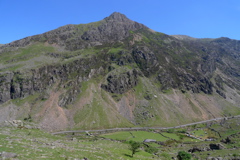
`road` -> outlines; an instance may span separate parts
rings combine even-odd
[[[109,129],[93,130],[84,130],[68,131],[63,131],[52,133],[53,135],[60,134],[71,133],[75,133],[92,132],[100,132],[117,131],[128,131],[141,130],[156,129],[165,130],[169,129],[180,128],[193,125],[205,123],[213,121],[221,120],[226,119],[239,118],[240,116],[240,115],[236,115],[238,116],[224,117],[216,118],[208,120],[202,121],[186,124],[173,127],[140,127],[124,128],[115,128]]]

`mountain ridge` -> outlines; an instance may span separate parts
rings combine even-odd
[[[136,22],[129,19],[123,14],[119,12],[113,12],[112,14],[107,17],[106,17],[102,20],[99,21],[108,20],[112,20],[121,22],[122,21],[129,21],[134,22],[141,25],[143,24]],[[45,32],[41,34],[38,34],[31,36],[26,37],[19,40],[16,40],[12,42],[4,44],[0,44],[1,46],[4,45],[8,45],[17,41],[21,41],[22,40],[30,38],[28,37],[33,37],[44,34],[48,32],[50,32],[63,28],[67,28],[62,30],[67,30],[73,26],[81,25],[85,25],[83,24],[67,24],[69,25],[65,25],[53,30]],[[178,34],[180,35],[171,35],[169,36],[174,36],[172,37],[183,39],[189,37],[187,38],[196,39],[218,39],[225,38],[229,39],[231,38],[226,37],[212,38],[197,38],[191,37],[187,35],[182,35]],[[232,40],[236,40],[237,39],[230,39]],[[143,25],[144,27],[149,28],[147,27]],[[90,24],[92,23],[88,23],[86,24]],[[91,22],[94,23],[96,22]]]
[[[107,17],[100,21],[86,24],[73,25],[73,24],[66,25],[50,31],[40,34],[24,38],[20,40],[14,41],[4,45],[11,47],[23,47],[27,45],[32,41],[36,41],[45,42],[45,39],[48,39],[48,43],[52,44],[55,43],[59,43],[62,45],[61,40],[64,40],[69,37],[73,37],[75,35],[80,37],[75,37],[74,41],[81,41],[79,42],[87,41],[91,41],[93,46],[97,45],[103,41],[109,41],[109,39],[104,39],[104,37],[111,36],[112,29],[116,29],[117,30],[113,32],[115,33],[119,33],[115,35],[117,39],[113,39],[116,40],[121,40],[127,36],[129,35],[128,31],[133,30],[144,28],[148,28],[147,27],[139,23],[133,21],[129,19],[124,15],[118,12],[114,12],[108,17]],[[103,33],[103,37],[98,37],[96,36],[102,35]],[[97,35],[94,37],[92,37],[92,33],[93,34]],[[67,48],[67,50],[71,50],[71,48]],[[83,33],[81,33],[83,29],[84,30]],[[80,46],[84,48],[86,46]],[[73,43],[71,42],[73,41],[69,42],[67,43]],[[98,41],[96,42],[94,44],[94,41]],[[60,42],[59,41],[59,40],[56,39],[60,39]]]

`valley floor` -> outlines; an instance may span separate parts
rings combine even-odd
[[[213,157],[221,159],[232,159],[240,158],[240,128],[239,130],[240,120],[239,116],[231,119],[223,119],[218,121],[214,121],[202,124],[196,124],[179,128],[171,128],[166,130],[154,129],[156,130],[150,129],[146,131],[131,131],[113,132],[102,134],[90,132],[86,133],[71,133],[60,135],[54,135],[38,129],[28,129],[25,127],[18,127],[2,126],[0,132],[0,159],[6,159],[10,158],[21,159],[66,159],[79,160],[86,158],[90,160],[97,159],[169,159],[177,159],[177,156],[180,151],[184,151],[192,156],[192,159],[210,159]],[[129,146],[129,141],[134,141],[139,143],[142,145],[132,158]],[[151,142],[146,142],[146,139],[150,140]]]

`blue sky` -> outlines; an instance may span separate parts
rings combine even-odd
[[[77,24],[98,21],[108,16],[115,11],[123,13],[129,18],[133,20],[144,24],[153,30],[171,35],[178,34],[187,35],[198,38],[210,38],[227,37],[240,40],[240,0],[120,0],[54,0],[0,0],[0,44],[3,44],[29,36],[46,32],[67,24]]]

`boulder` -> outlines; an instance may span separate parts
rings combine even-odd
[[[149,142],[156,142],[156,140],[152,139],[146,139],[142,142],[148,143]]]
[[[197,147],[193,147],[193,148],[188,150],[188,152],[194,153],[195,152],[200,152],[204,151],[204,150]]]
[[[218,143],[219,144],[212,144],[208,145],[210,146],[210,149],[215,150],[220,150],[225,148],[222,144]]]
[[[7,159],[16,158],[17,156],[17,154],[16,153],[8,152],[2,152],[1,154],[0,152],[0,157],[4,158],[2,159]]]

